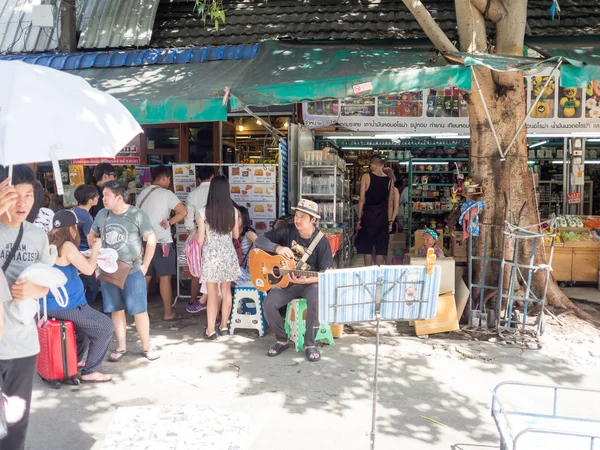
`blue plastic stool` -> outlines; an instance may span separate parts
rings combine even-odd
[[[265,336],[267,325],[266,319],[264,314],[263,303],[265,297],[264,293],[259,291],[253,286],[236,286],[234,291],[233,300],[232,311],[229,323],[230,334],[233,334],[237,328],[246,329],[253,329],[257,330],[260,337]]]

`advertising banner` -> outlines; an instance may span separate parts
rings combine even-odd
[[[353,99],[320,101],[304,103],[302,107],[304,123],[308,128],[320,128],[336,124],[353,131],[390,132],[433,136],[437,133],[457,133],[461,135],[469,135],[469,125],[467,104],[464,98],[466,92],[451,86],[444,89],[429,89],[399,93],[391,95]],[[559,72],[555,72],[549,84],[544,88],[552,69],[547,69],[534,76],[524,77],[527,111],[541,92],[541,97],[532,110],[526,121],[529,134],[551,135],[556,134],[560,135],[579,133],[600,135],[600,81],[591,82],[586,89],[560,87]]]

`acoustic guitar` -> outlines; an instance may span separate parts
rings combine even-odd
[[[295,261],[279,255],[272,255],[264,251],[257,249],[250,250],[249,261],[249,270],[252,281],[257,290],[265,292],[276,286],[283,288],[289,287],[290,279],[289,275],[293,274],[299,277],[314,277],[318,276],[319,272],[299,270],[295,268]]]

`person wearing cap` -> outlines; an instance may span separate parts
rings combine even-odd
[[[302,198],[295,209],[294,223],[282,225],[260,236],[256,242],[256,247],[267,252],[274,253],[295,261],[298,269],[320,272],[334,267],[330,244],[315,225],[319,217],[317,203]],[[305,298],[307,302],[306,329],[305,338],[305,354],[308,361],[315,362],[320,360],[320,354],[315,345],[315,335],[318,324],[318,277],[300,277],[290,274],[291,283],[289,287],[283,289],[278,287],[271,288],[264,301],[264,309],[266,318],[276,337],[276,343],[268,350],[267,355],[273,358],[290,347],[290,343],[284,328],[284,322],[279,310],[295,299]],[[308,252],[311,245],[315,239],[320,239],[304,263],[301,257]]]
[[[85,257],[78,249],[81,239],[78,229],[78,220],[76,214],[70,210],[61,210],[53,216],[53,228],[48,234],[49,243],[56,246],[58,254],[54,267],[63,272],[67,279],[64,288],[67,294],[66,298],[58,299],[50,292],[47,296],[48,316],[60,320],[71,320],[74,324],[76,335],[79,366],[82,370],[81,381],[90,383],[111,381],[111,377],[100,372],[103,360],[108,350],[114,331],[112,320],[107,316],[89,306],[86,300],[83,283],[78,274],[91,275],[96,271],[97,259],[102,245],[99,239],[92,243],[90,258]],[[87,357],[84,362],[83,357],[87,348]]]
[[[433,248],[435,255],[439,258],[444,257],[443,250],[438,246],[436,242],[439,237],[438,233],[430,228],[426,228],[423,232],[422,240],[423,244],[417,251],[417,257],[426,257],[429,248]]]

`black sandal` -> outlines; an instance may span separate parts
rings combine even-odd
[[[306,359],[310,362],[315,362],[320,361],[321,357],[319,350],[315,347],[309,347],[305,349],[305,353]],[[316,355],[316,357],[310,357],[314,355]]]
[[[111,362],[118,362],[127,354],[127,350],[121,350],[117,349],[113,351],[112,350],[109,356],[108,361]]]
[[[286,350],[290,347],[290,343],[285,344],[279,343],[281,342],[277,342],[272,346],[270,348],[268,352],[267,350],[267,356],[272,357],[278,356],[281,353]],[[270,353],[271,350],[275,351],[275,353]]]
[[[204,338],[208,340],[214,341],[215,340],[218,338],[218,335],[216,331],[211,332],[213,333],[207,334],[207,330],[205,328],[204,334]]]

